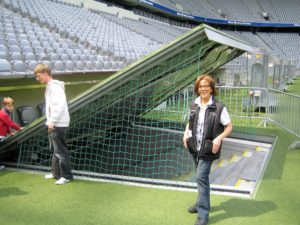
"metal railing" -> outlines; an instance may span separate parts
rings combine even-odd
[[[300,96],[295,95],[287,93],[272,89],[268,89],[268,94],[276,99],[276,105],[269,105],[268,120],[279,126],[284,129],[293,134],[299,137],[300,137]]]
[[[268,122],[272,123],[299,137],[300,137],[300,96],[295,95],[273,89],[260,88],[254,87],[244,87],[218,86],[218,100],[224,103],[233,121],[236,128],[239,128],[246,132],[256,133],[256,128],[262,125],[266,126]],[[187,119],[188,110],[191,102],[196,97],[193,93],[193,87],[189,86],[167,100],[164,108],[158,110],[181,113],[183,120]]]

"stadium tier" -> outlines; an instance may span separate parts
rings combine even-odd
[[[225,0],[227,1],[219,0],[191,0],[187,1],[183,0],[155,0],[151,1],[180,12],[204,17],[220,19],[225,19],[243,21],[250,21],[265,22],[266,20],[270,22],[276,22],[299,23],[300,19],[299,13],[300,7],[299,2],[296,0],[287,1],[269,0]]]
[[[99,10],[89,10],[83,7],[64,3],[60,1],[38,0],[34,1],[24,0],[4,0],[0,6],[0,18],[1,22],[0,29],[0,78],[28,76],[32,76],[33,69],[37,63],[43,62],[52,66],[54,74],[87,73],[94,72],[117,71],[165,44],[187,31],[188,29],[149,19],[138,15],[137,19],[133,19]],[[224,31],[247,42],[252,46],[262,49],[265,53],[277,58],[287,60],[293,60],[298,67],[299,57],[297,45],[299,41],[299,35],[295,33],[281,33],[259,32],[255,33],[243,31]],[[218,18],[217,8],[225,9],[231,4],[225,4],[220,1],[203,1],[201,7],[194,1],[185,1],[179,2],[165,0],[156,2],[172,7],[199,10],[200,15]],[[253,2],[232,0],[237,9],[232,8],[232,14],[239,18],[240,14],[247,15],[247,13],[240,13],[247,8],[244,4],[258,4]]]
[[[32,68],[39,62],[43,62],[51,65],[54,69],[54,73],[102,71],[116,71],[133,62],[164,44],[175,38],[179,34],[181,34],[186,30],[156,23],[150,23],[145,20],[137,21],[124,18],[98,11],[97,13],[89,11],[79,7],[45,0],[33,1],[6,0],[4,3],[5,8],[1,7],[0,12],[2,24],[0,32],[1,38],[0,47],[1,55],[1,62],[4,66],[0,73],[0,75],[19,75],[32,73]],[[157,30],[161,31],[157,36]]]

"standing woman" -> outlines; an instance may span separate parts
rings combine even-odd
[[[193,213],[198,213],[198,216],[195,225],[204,225],[208,224],[210,207],[210,190],[209,177],[211,166],[214,160],[219,158],[220,156],[222,140],[230,134],[232,130],[232,124],[226,107],[221,103],[215,100],[216,90],[214,80],[208,75],[204,74],[204,75],[199,76],[195,82],[194,90],[197,96],[198,96],[192,104],[190,112],[189,122],[186,127],[183,138],[183,143],[186,149],[188,149],[192,154],[197,167],[196,178],[198,193],[196,204],[188,210]]]

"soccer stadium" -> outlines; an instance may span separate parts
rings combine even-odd
[[[192,156],[183,144],[183,137],[190,115],[190,105],[195,99],[194,82],[200,74],[208,74],[212,76],[218,92],[216,99],[225,105],[233,125],[233,132],[223,140],[220,158],[213,161],[209,175],[211,208],[208,224],[229,225],[300,225],[300,180],[297,174],[300,168],[300,2],[295,0],[122,0],[0,0],[0,100],[10,96],[14,101],[14,110],[9,117],[23,129],[5,137],[0,142],[0,225],[51,225],[55,224],[78,225],[179,225],[194,224],[197,216],[186,211],[197,199],[197,176]],[[45,84],[39,83],[34,69],[40,64],[48,65],[52,71],[53,78],[64,82],[70,117],[70,123],[65,137],[75,180],[65,185],[55,185],[53,180],[43,178],[51,169],[52,155],[46,123]]]

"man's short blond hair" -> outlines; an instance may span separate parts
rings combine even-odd
[[[4,106],[10,106],[14,104],[14,100],[10,97],[4,97],[1,102],[2,106],[6,107]]]
[[[39,64],[35,67],[34,72],[34,74],[37,75],[39,73],[46,73],[50,76],[52,76],[52,73],[50,67],[46,64]]]

